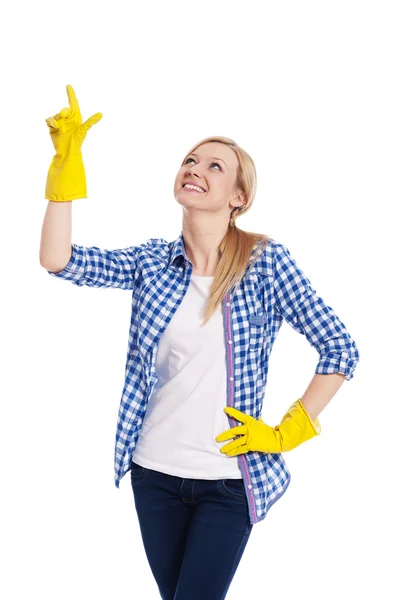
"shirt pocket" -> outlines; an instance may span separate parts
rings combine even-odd
[[[249,315],[248,319],[249,321],[250,332],[249,351],[253,353],[257,353],[261,350],[266,332],[266,323],[268,319],[268,312],[263,312],[257,315]]]

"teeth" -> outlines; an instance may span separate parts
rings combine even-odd
[[[190,184],[186,184],[185,183],[184,188],[189,188],[199,192],[204,193],[204,190],[203,190],[197,186],[195,186]]]

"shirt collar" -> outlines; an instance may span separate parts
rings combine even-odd
[[[171,252],[169,265],[176,265],[181,259],[178,257],[182,256],[185,270],[186,270],[189,262],[190,262],[185,251],[183,235],[182,230],[177,239],[172,242]],[[258,272],[265,273],[265,266],[262,261],[261,256],[263,252],[260,253],[258,243],[253,249],[249,259],[249,263],[247,269],[250,269],[252,273]],[[267,266],[267,272],[269,272],[269,268]]]
[[[186,266],[186,261],[189,261],[185,251],[184,244],[183,235],[182,230],[181,232],[177,239],[172,242],[172,248],[170,258],[170,265],[172,264],[174,265],[177,260],[179,256],[183,256],[185,260],[185,264]]]

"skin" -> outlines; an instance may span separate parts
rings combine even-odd
[[[177,201],[182,207],[183,212],[182,225],[182,231],[186,253],[193,266],[193,273],[198,275],[214,276],[219,259],[218,247],[226,233],[229,224],[230,214],[233,209],[246,203],[246,197],[243,191],[238,189],[235,184],[238,166],[238,160],[234,151],[223,143],[209,142],[200,146],[191,154],[186,157],[183,165],[179,170],[176,176],[174,186],[174,194]],[[190,180],[207,191],[203,194],[183,190],[184,183]]]

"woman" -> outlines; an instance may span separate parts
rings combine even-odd
[[[139,245],[113,251],[71,244],[71,200],[86,197],[86,183],[81,148],[86,132],[103,117],[99,112],[83,123],[73,87],[67,85],[70,107],[46,120],[57,152],[49,168],[45,197],[49,200],[42,231],[40,261],[50,274],[81,286],[124,288],[132,291],[132,310],[125,383],[120,404],[115,445],[115,486],[130,469],[135,505],[147,558],[163,600],[224,599],[255,524],[264,519],[270,507],[283,495],[291,479],[281,454],[320,434],[321,427],[317,416],[346,378],[350,381],[359,358],[358,348],[341,321],[316,293],[286,246],[265,235],[246,232],[237,228],[234,220],[250,208],[256,191],[256,171],[251,157],[231,139],[220,137],[208,138],[195,145],[185,157],[175,179],[174,194],[183,211],[182,232],[174,242],[154,237]],[[268,359],[283,319],[304,336],[320,355],[313,379],[305,394],[290,406],[279,425],[271,428],[260,418],[268,373]]]

